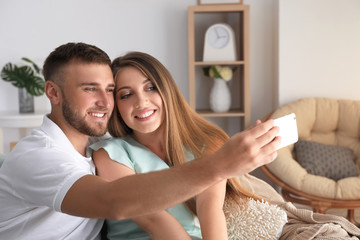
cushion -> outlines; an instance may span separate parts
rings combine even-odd
[[[357,168],[354,159],[354,155],[352,150],[346,147],[323,144],[316,142],[303,140],[299,140],[295,145],[295,157],[299,164],[306,169],[308,173],[325,177],[338,181],[339,179],[358,176]]]
[[[229,197],[225,199],[224,208],[224,212],[226,219],[229,240],[256,239],[279,239],[282,232],[283,227],[287,222],[287,216],[286,212],[276,205],[270,204],[266,201],[262,201],[251,199],[240,199],[240,205]]]

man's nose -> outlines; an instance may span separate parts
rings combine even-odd
[[[100,91],[99,94],[97,104],[99,106],[108,108],[112,106],[113,102],[113,95],[106,91]]]

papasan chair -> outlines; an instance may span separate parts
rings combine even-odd
[[[281,192],[285,200],[292,202],[310,206],[314,212],[326,213],[327,210],[332,208],[347,209],[347,218],[356,225],[359,226],[354,217],[354,210],[360,208],[360,179],[359,174],[360,158],[360,101],[354,100],[323,98],[304,98],[280,107],[267,117],[274,119],[290,113],[296,113],[299,137],[299,142],[278,150],[278,157],[274,162],[261,167],[264,173],[281,188]]]

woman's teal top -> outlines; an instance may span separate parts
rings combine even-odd
[[[96,143],[90,146],[91,149],[96,150],[102,148],[107,152],[111,159],[124,165],[135,171],[135,173],[145,173],[170,168],[167,164],[149,149],[131,137],[128,136],[122,139],[114,138]],[[148,234],[139,227],[136,223],[129,219],[130,220],[107,220],[108,234],[108,238],[111,240],[133,239],[140,240],[149,240],[151,239]],[[201,239],[201,232],[198,218],[183,204],[179,204],[166,210],[177,219],[184,228],[193,238],[197,237]],[[194,156],[186,152],[186,161],[193,160]]]

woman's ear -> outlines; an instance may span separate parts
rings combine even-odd
[[[59,86],[55,83],[52,81],[46,81],[45,84],[45,93],[49,100],[50,100],[51,104],[55,104],[55,105],[60,103],[61,97],[61,90]]]

